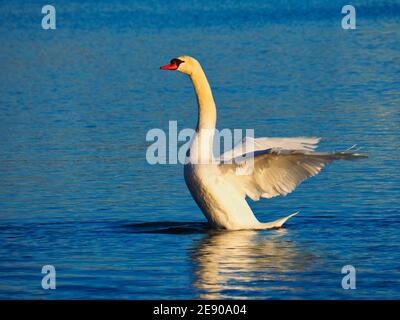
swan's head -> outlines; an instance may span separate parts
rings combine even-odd
[[[181,72],[190,76],[196,69],[200,68],[200,66],[199,62],[195,59],[191,57],[187,56],[180,56],[182,57],[175,58],[170,61],[170,64],[163,66],[160,67],[160,69],[165,70],[176,70]]]

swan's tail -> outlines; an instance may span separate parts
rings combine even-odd
[[[264,229],[281,228],[284,224],[284,223],[292,217],[298,214],[300,212],[296,212],[292,214],[291,214],[288,216],[277,220],[272,222],[266,223],[260,223],[259,229]]]

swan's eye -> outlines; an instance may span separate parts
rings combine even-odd
[[[171,64],[175,64],[178,68],[180,64],[185,62],[177,58],[176,58],[171,60]]]

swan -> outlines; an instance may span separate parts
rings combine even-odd
[[[255,201],[261,198],[271,198],[277,196],[284,196],[291,192],[306,178],[316,175],[326,164],[339,159],[350,160],[367,156],[356,152],[351,148],[345,151],[326,153],[314,153],[320,138],[295,137],[291,138],[258,138],[246,137],[236,146],[231,150],[216,158],[213,151],[213,142],[216,125],[216,108],[211,89],[205,74],[200,64],[195,58],[188,56],[181,56],[171,60],[169,64],[159,67],[163,70],[176,70],[189,76],[192,82],[197,100],[198,108],[198,121],[195,134],[192,139],[184,168],[184,178],[187,186],[192,196],[212,227],[230,230],[256,230],[282,227],[284,223],[298,212],[272,222],[265,223],[258,221],[246,200],[246,196]],[[245,158],[248,153],[253,156]],[[248,173],[243,175],[240,170]]]

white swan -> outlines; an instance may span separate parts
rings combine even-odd
[[[291,217],[296,213],[273,222],[265,223],[259,222],[246,201],[246,196],[258,201],[260,197],[269,198],[290,193],[305,179],[315,175],[328,163],[338,159],[344,159],[348,160],[366,156],[349,150],[331,153],[317,153],[313,151],[320,139],[316,138],[262,138],[256,139],[246,138],[232,150],[222,155],[223,163],[217,162],[213,152],[213,141],[216,123],[216,109],[210,86],[199,62],[194,58],[187,56],[183,56],[171,60],[169,64],[159,68],[165,70],[176,70],[188,75],[192,80],[198,104],[198,122],[195,135],[190,146],[187,162],[184,167],[184,175],[186,183],[194,199],[212,226],[230,230],[279,228]],[[238,168],[252,173],[246,175],[238,174]],[[254,158],[247,158],[241,156],[245,153],[250,154],[254,152]],[[232,159],[236,160],[228,163]]]

